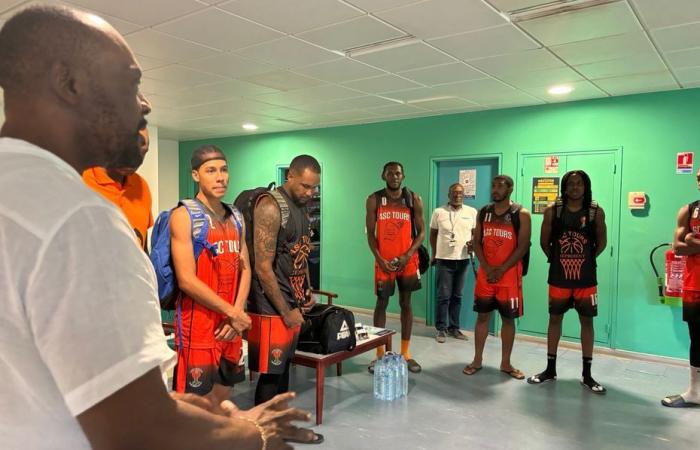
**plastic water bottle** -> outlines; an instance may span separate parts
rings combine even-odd
[[[398,390],[397,368],[398,364],[397,355],[393,354],[389,356],[388,373],[389,385],[388,400],[392,401],[397,398]]]
[[[407,396],[408,390],[408,374],[407,363],[403,356],[404,355],[400,355],[399,364],[400,368],[401,390],[402,396]]]
[[[383,358],[381,359],[377,359],[375,363],[374,370],[374,397],[377,399],[383,399],[384,395],[384,387],[382,383],[382,376]]]

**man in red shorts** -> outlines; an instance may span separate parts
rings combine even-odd
[[[181,295],[176,305],[176,341],[178,361],[175,373],[176,391],[210,396],[216,405],[230,397],[232,385],[245,379],[244,367],[241,363],[242,345],[242,332],[250,326],[250,319],[243,310],[250,287],[251,273],[245,241],[243,220],[239,213],[221,201],[226,192],[228,183],[228,167],[224,153],[214,145],[204,145],[194,150],[191,161],[192,178],[200,186],[195,200],[206,215],[209,224],[207,239],[213,250],[204,249],[196,261],[193,256],[192,223],[186,206],[180,206],[172,214],[170,222],[171,234],[171,253]]]
[[[386,323],[386,311],[390,297],[394,294],[396,284],[399,289],[399,301],[401,312],[401,353],[407,362],[408,370],[416,374],[422,370],[420,365],[411,357],[409,350],[413,319],[411,300],[411,293],[421,288],[418,255],[416,251],[423,241],[425,233],[424,229],[423,206],[420,196],[400,186],[405,178],[402,163],[392,161],[384,165],[381,178],[386,182],[386,187],[370,195],[366,203],[366,226],[369,247],[375,258],[375,292],[377,299],[373,320],[376,327],[384,327]],[[384,355],[384,347],[377,347],[377,359]],[[376,360],[370,363],[369,370],[372,374]],[[412,223],[415,223],[416,235],[412,233]]]
[[[676,231],[674,236],[673,247],[675,252],[680,255],[687,255],[685,272],[683,280],[683,319],[688,325],[690,341],[690,351],[689,364],[690,380],[688,389],[684,393],[665,397],[661,402],[666,407],[681,407],[700,406],[700,201],[696,201],[682,207],[678,214]],[[700,170],[696,175],[696,183],[700,190]]]
[[[576,170],[565,173],[561,182],[561,196],[556,202],[545,209],[542,226],[540,244],[549,261],[549,321],[547,345],[547,367],[545,371],[528,378],[528,384],[538,384],[556,379],[556,363],[557,349],[560,338],[563,316],[573,306],[578,313],[581,326],[581,341],[583,360],[583,367],[581,385],[597,394],[606,394],[606,389],[592,378],[591,371],[594,336],[593,319],[597,314],[597,295],[596,258],[603,252],[607,243],[605,217],[604,211],[592,198],[591,182],[589,177],[583,170]]]
[[[479,213],[475,230],[474,249],[480,264],[475,287],[474,311],[478,313],[475,329],[475,355],[473,361],[462,370],[465,375],[473,375],[482,368],[482,358],[492,312],[498,310],[502,319],[501,339],[502,343],[502,356],[500,370],[517,379],[523,379],[525,374],[513,367],[510,360],[515,336],[515,324],[513,320],[523,315],[522,277],[523,273],[523,258],[529,250],[531,227],[530,213],[520,205],[510,200],[514,184],[512,178],[506,175],[499,175],[493,178],[491,189],[491,198],[493,202],[483,207]]]

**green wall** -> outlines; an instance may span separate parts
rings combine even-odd
[[[688,345],[687,328],[681,320],[680,308],[660,305],[656,299],[655,280],[648,261],[649,250],[658,243],[670,241],[678,207],[698,197],[693,175],[675,175],[675,154],[681,151],[697,151],[700,138],[698,105],[700,89],[696,89],[519,108],[265,135],[255,135],[207,140],[225,150],[228,156],[231,176],[228,200],[232,200],[239,191],[275,180],[277,165],[286,164],[297,154],[308,153],[318,158],[322,165],[322,288],[340,293],[339,304],[373,309],[373,264],[364,233],[364,206],[367,195],[382,186],[379,170],[387,160],[400,160],[405,166],[407,185],[423,196],[426,205],[431,204],[431,158],[500,153],[503,172],[514,175],[518,169],[518,154],[613,148],[622,148],[622,196],[619,235],[610,235],[609,240],[619,244],[617,298],[599,300],[615,302],[611,347],[623,350],[686,358]],[[651,201],[648,214],[632,214],[625,206],[628,191],[646,191]],[[428,295],[425,279],[424,289],[414,294],[414,314],[425,318]],[[180,142],[180,167],[189,167],[190,152],[205,141]],[[180,179],[180,194],[191,195],[192,184],[188,171],[182,171]],[[529,298],[525,292],[525,314],[528,302],[547,301],[539,298]],[[392,300],[391,311],[398,312],[397,300]],[[533,231],[535,246],[539,229]]]

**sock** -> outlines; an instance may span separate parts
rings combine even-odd
[[[403,340],[402,338],[401,343],[401,354],[405,357],[403,358],[407,361],[410,359],[412,359],[409,352],[410,339],[408,340]]]
[[[547,357],[547,367],[545,371],[546,373],[551,375],[556,376],[556,361],[557,355],[555,354],[549,354],[548,352]]]
[[[584,381],[588,381],[592,379],[591,373],[592,357],[583,357],[583,369],[582,374]]]
[[[700,367],[696,367],[690,366],[690,379],[689,388],[686,392],[681,395],[686,402],[699,403],[700,405]]]
[[[385,347],[382,345],[376,348],[376,357],[378,360],[382,358],[384,356],[385,352]]]

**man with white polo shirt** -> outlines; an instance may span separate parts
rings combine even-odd
[[[477,209],[463,204],[464,196],[464,187],[459,183],[455,183],[450,186],[448,193],[448,203],[435,209],[430,222],[430,243],[432,251],[432,262],[436,265],[437,273],[437,288],[435,324],[437,331],[436,339],[438,343],[444,343],[448,335],[461,340],[467,340],[466,336],[460,331],[460,313],[466,270],[471,258],[472,233],[476,223]]]

